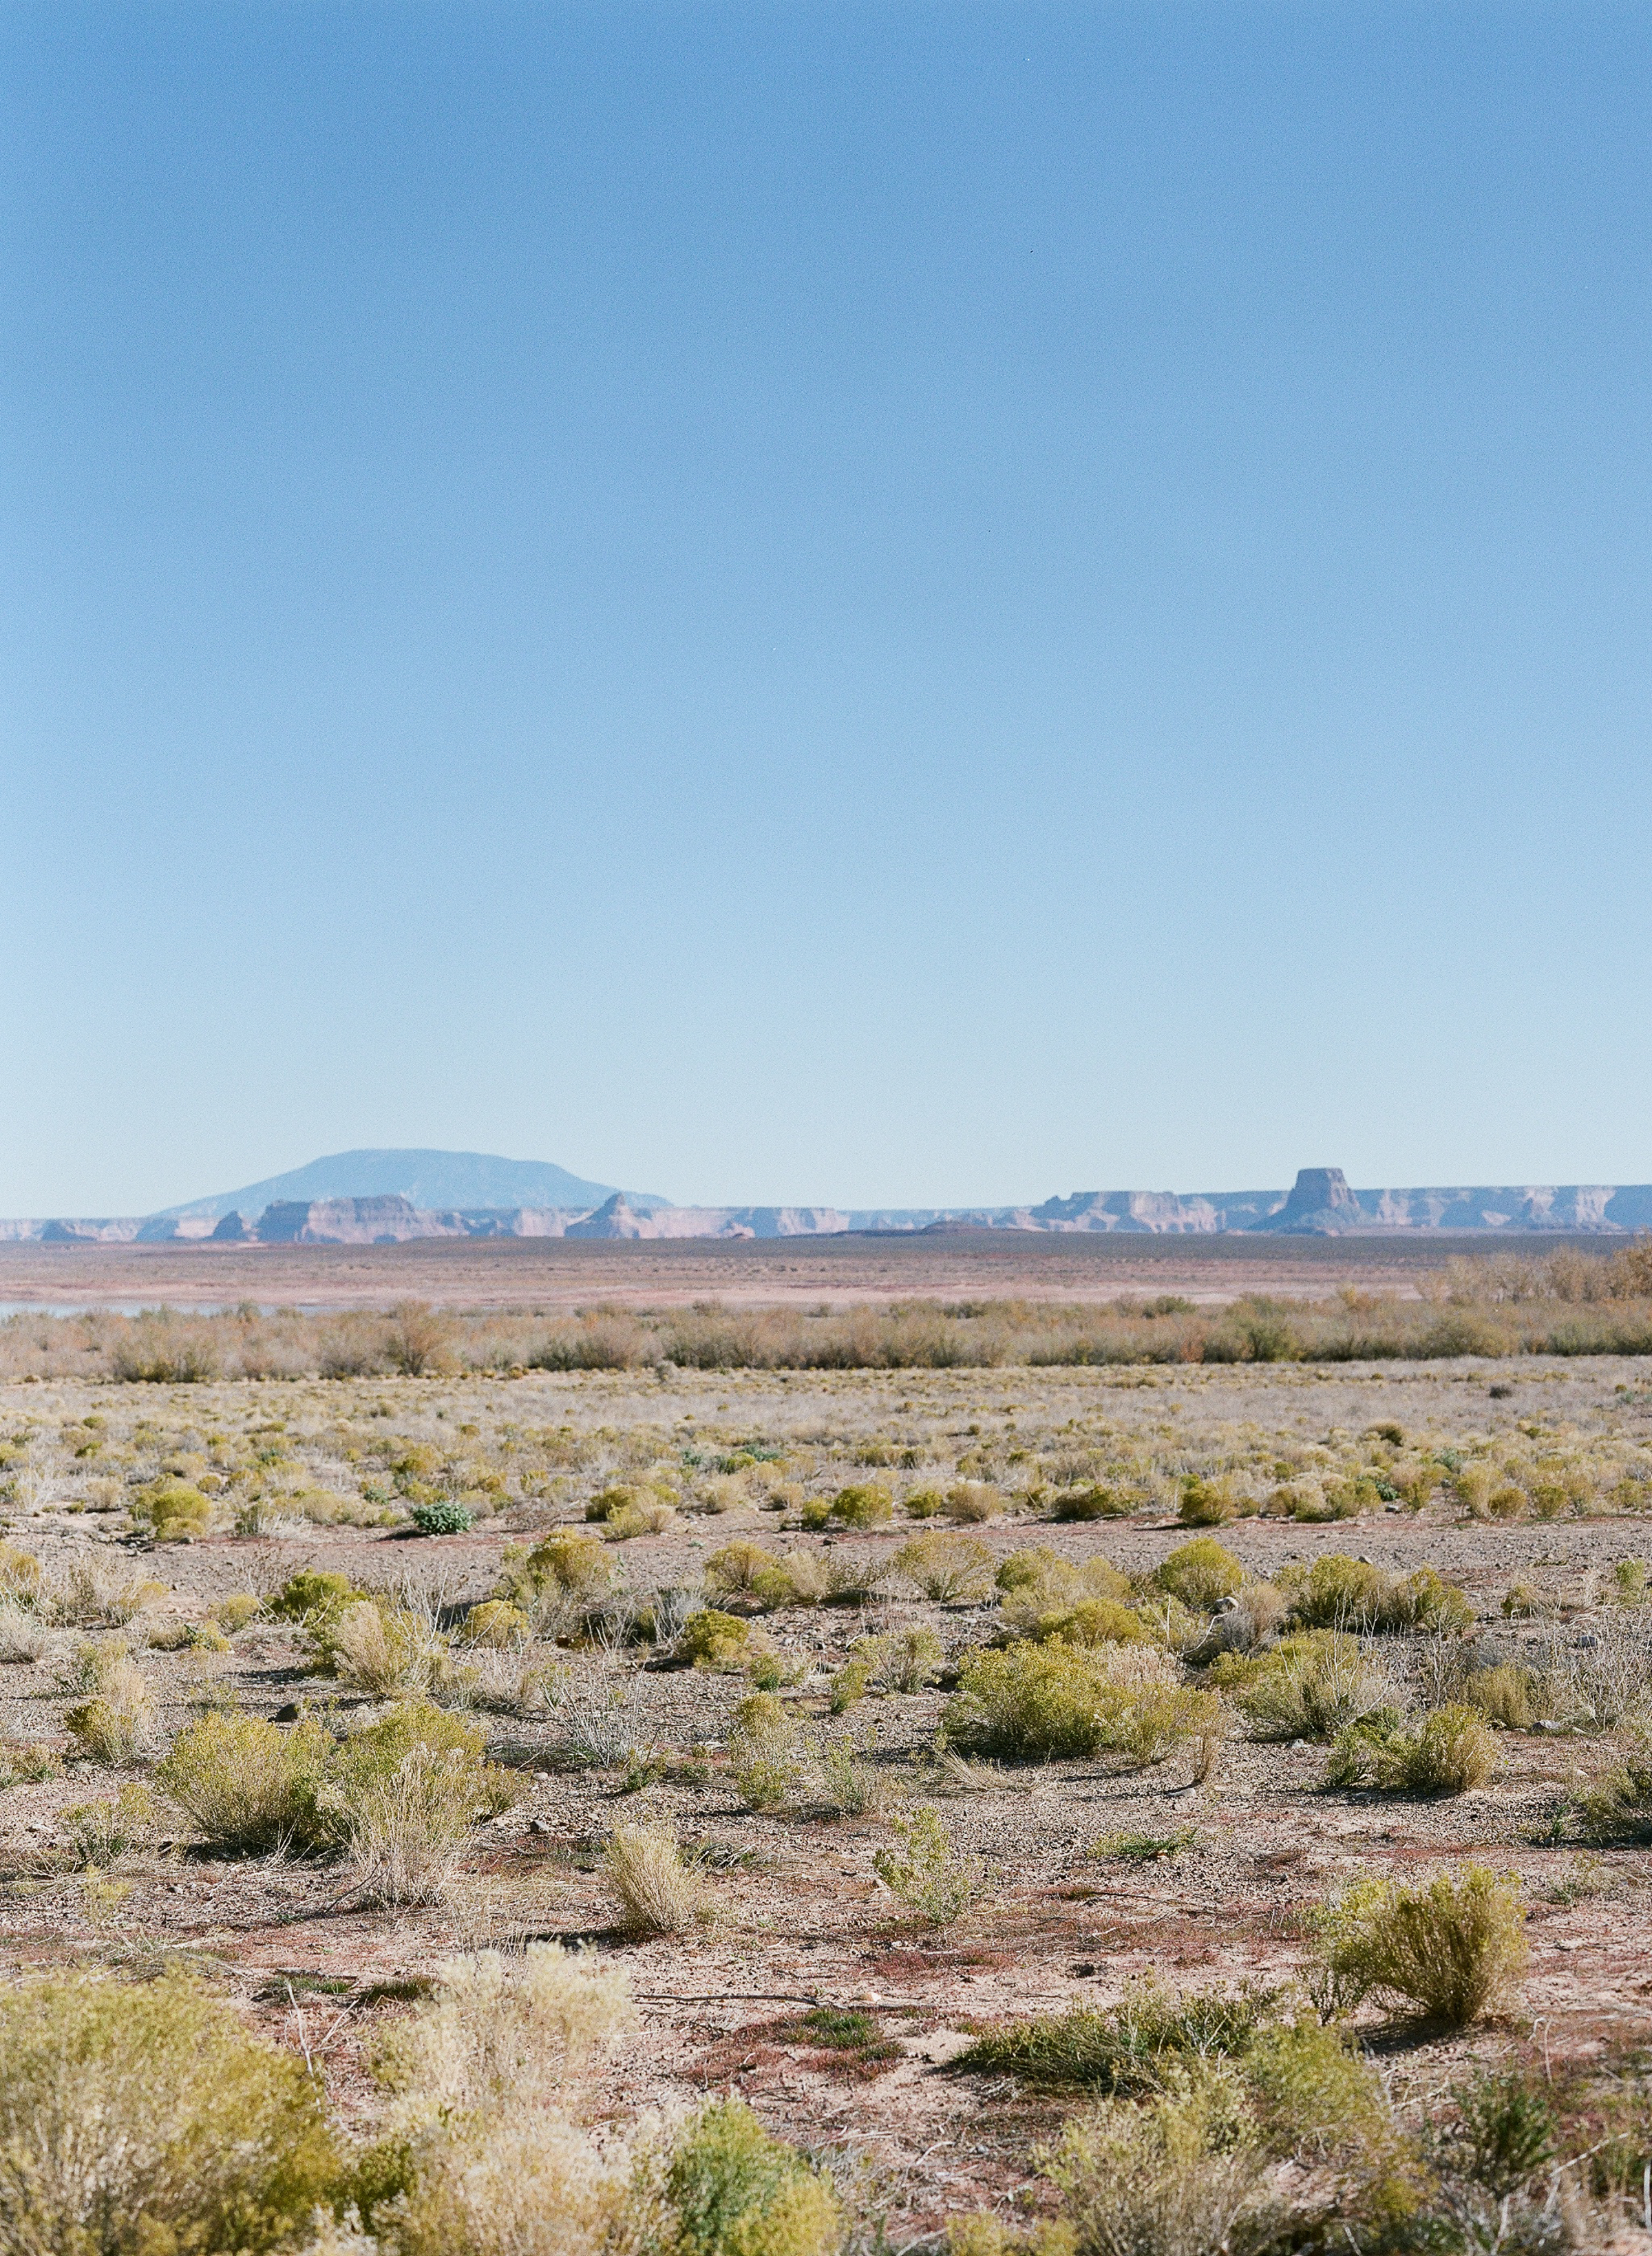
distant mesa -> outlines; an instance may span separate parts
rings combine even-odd
[[[497,1155],[423,1149],[360,1149],[324,1157],[278,1176],[162,1211],[153,1221],[220,1218],[234,1212],[257,1217],[269,1206],[396,1196],[419,1211],[460,1211],[529,1209],[587,1213],[614,1195],[616,1187],[579,1177],[555,1163],[513,1160]],[[654,1193],[625,1193],[633,1206],[646,1210],[671,1203]]]
[[[277,1178],[149,1216],[0,1221],[0,1240],[59,1245],[196,1242],[223,1245],[381,1244],[441,1238],[554,1238],[581,1240],[777,1239],[859,1232],[880,1235],[951,1234],[983,1230],[1058,1234],[1195,1235],[1247,1232],[1302,1236],[1558,1232],[1613,1236],[1652,1228],[1652,1185],[1354,1189],[1339,1167],[1303,1167],[1290,1189],[1183,1194],[1149,1191],[1077,1192],[1025,1207],[845,1209],[825,1206],[691,1207],[584,1180],[553,1164],[439,1151],[362,1151],[334,1155]]]

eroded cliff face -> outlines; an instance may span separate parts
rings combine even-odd
[[[1209,1234],[1236,1231],[1304,1235],[1391,1232],[1625,1234],[1652,1228],[1652,1186],[1489,1186],[1361,1189],[1351,1187],[1339,1167],[1302,1168],[1291,1189],[1196,1194],[1135,1191],[1072,1193],[1030,1208],[846,1210],[820,1206],[635,1207],[619,1192],[594,1209],[419,1209],[402,1195],[272,1202],[258,1215],[0,1221],[0,1242],[88,1244],[203,1239],[235,1244],[367,1244],[441,1237],[570,1237],[577,1239],[780,1238],[864,1230],[890,1231],[994,1230],[1063,1233]]]

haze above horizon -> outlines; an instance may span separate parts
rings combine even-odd
[[[0,6],[4,597],[0,1215],[150,1214],[346,1146],[545,1152],[684,1202],[1002,1207],[1073,1186],[1289,1185],[1303,1158],[1335,1160],[1355,1185],[1652,1181],[1647,1016],[1652,328],[1652,18],[1633,7],[742,5],[154,5],[11,0]]]

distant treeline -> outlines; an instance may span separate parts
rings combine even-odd
[[[404,1301],[390,1309],[313,1314],[243,1308],[206,1316],[160,1308],[130,1318],[101,1311],[67,1318],[20,1314],[0,1323],[0,1379],[73,1378],[175,1383],[242,1378],[334,1378],[446,1373],[703,1369],[876,1370],[1266,1362],[1324,1363],[1521,1355],[1652,1355],[1652,1241],[1638,1241],[1606,1257],[1564,1251],[1543,1259],[1458,1260],[1428,1280],[1424,1298],[1409,1301],[1348,1289],[1327,1302],[1246,1298],[1206,1308],[1175,1295],[1086,1306],[1014,1301],[922,1301],[833,1311],[733,1308],[713,1303],[655,1311],[600,1307],[561,1316],[520,1311],[464,1313]]]

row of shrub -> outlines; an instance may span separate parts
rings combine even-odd
[[[1321,1364],[1401,1359],[1652,1354],[1652,1299],[1496,1297],[1489,1283],[1482,1300],[1458,1293],[1445,1303],[1348,1296],[1352,1303],[1242,1299],[1227,1307],[1147,1315],[1124,1303],[1078,1306],[1018,1301],[971,1303],[965,1310],[931,1301],[816,1314],[790,1309],[601,1310],[567,1316],[432,1310],[421,1305],[321,1315],[257,1310],[201,1316],[161,1307],[130,1318],[102,1311],[61,1318],[25,1314],[0,1322],[0,1378],[81,1377],[179,1384],[239,1378],[422,1376],[446,1372],[739,1368],[830,1371],[1305,1361]]]

